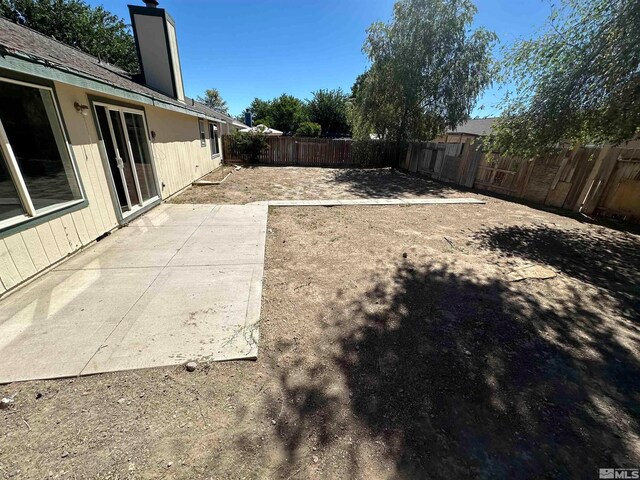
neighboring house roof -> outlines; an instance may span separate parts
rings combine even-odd
[[[473,135],[480,136],[492,134],[493,124],[498,119],[494,117],[492,118],[472,119],[462,123],[453,130],[447,131],[447,133],[455,133]]]
[[[221,119],[236,126],[240,128],[249,128],[248,126],[234,118],[228,115],[213,109],[205,104],[195,100],[185,97],[185,100],[195,111],[200,112],[206,115],[211,115]]]
[[[46,66],[74,74],[121,89],[148,97],[189,111],[198,114],[222,120],[238,123],[235,119],[216,111],[205,105],[185,97],[185,104],[135,81],[134,76],[118,67],[102,61],[99,59],[29,28],[14,23],[0,16],[0,56],[9,55],[45,64]]]

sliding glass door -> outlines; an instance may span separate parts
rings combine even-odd
[[[156,178],[154,173],[144,117],[141,112],[121,107],[101,104],[94,104],[97,119],[120,207],[123,217],[127,216],[158,198],[158,192]]]

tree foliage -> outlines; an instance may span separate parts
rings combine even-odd
[[[288,133],[294,133],[302,123],[308,120],[308,115],[305,103],[301,100],[290,95],[282,94],[281,96],[269,101],[262,100],[256,98],[247,109],[252,112],[255,125],[262,124],[275,129]]]
[[[575,143],[616,143],[632,138],[640,125],[640,0],[565,0],[555,8],[537,38],[518,41],[506,54],[504,63],[508,66],[504,79],[515,84],[515,95],[505,97],[503,116],[494,126],[495,134],[490,140],[493,148],[513,154],[532,156],[550,151],[564,141]]]
[[[304,137],[319,137],[321,134],[321,125],[317,123],[313,122],[302,122],[295,132],[295,136]]]
[[[205,90],[204,96],[199,96],[197,100],[213,109],[217,111],[227,115],[229,114],[228,109],[227,103],[222,97],[220,93],[217,89],[213,88]]]
[[[321,125],[321,135],[333,137],[346,136],[350,136],[350,128],[347,119],[347,109],[348,95],[340,88],[330,90],[321,89],[312,93],[312,98],[308,101],[307,106],[310,121]]]
[[[408,139],[431,139],[448,127],[452,128],[468,118],[480,93],[491,83],[492,73],[490,50],[496,39],[494,34],[482,28],[472,30],[471,25],[477,9],[470,0],[399,0],[394,6],[393,19],[388,23],[374,23],[368,30],[363,50],[371,61],[371,67],[356,82],[352,107],[349,115],[355,135],[366,137],[371,133],[377,133],[382,138],[392,138],[398,143]]]
[[[140,71],[133,37],[128,26],[123,20],[107,11],[102,6],[92,7],[81,0],[0,0],[0,15],[55,39],[122,68],[132,74]]]
[[[284,94],[271,102],[270,111],[270,115],[273,122],[272,128],[288,133],[295,132],[302,122],[307,121],[308,117],[306,107],[303,101],[290,95]]]

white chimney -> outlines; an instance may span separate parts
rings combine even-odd
[[[175,22],[165,10],[157,7],[158,3],[156,0],[145,0],[146,7],[129,5],[129,9],[141,71],[146,85],[151,88],[181,101],[184,101],[184,90],[177,41]]]

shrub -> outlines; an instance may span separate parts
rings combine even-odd
[[[258,163],[258,157],[268,148],[267,137],[262,131],[257,129],[253,131],[246,133],[238,131],[234,132],[231,138],[231,147],[235,154],[241,159],[250,163]]]
[[[294,136],[303,137],[319,137],[321,133],[321,125],[317,123],[311,122],[302,122],[296,131]]]

